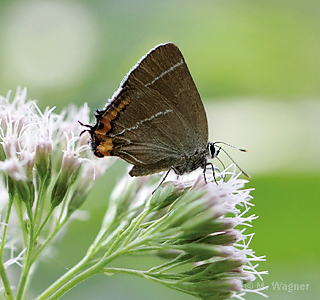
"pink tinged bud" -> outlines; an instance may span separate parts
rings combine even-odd
[[[84,175],[74,191],[72,196],[68,205],[68,215],[71,215],[73,212],[81,207],[87,198],[88,195],[93,185],[93,179],[89,177],[84,177],[87,175],[83,172]]]
[[[218,256],[225,257],[232,256],[234,252],[232,248],[232,247],[223,246],[217,245],[211,245],[199,243],[194,243],[190,244],[185,244],[180,246],[179,249],[180,249],[199,258],[199,260],[203,260],[208,259],[212,257]]]
[[[65,151],[63,157],[61,169],[59,173],[58,177],[54,185],[51,195],[51,205],[54,207],[59,205],[63,200],[66,195],[69,188],[74,182],[79,172],[82,160],[77,153],[69,151]]]
[[[50,179],[51,173],[52,163],[51,161],[52,143],[47,140],[43,140],[37,144],[36,149],[35,162],[35,166],[37,173],[41,180],[42,179]]]
[[[198,282],[185,282],[181,284],[181,288],[197,293],[203,299],[228,299],[231,294],[228,294],[228,292],[241,291],[242,289],[242,281],[239,279],[217,279],[213,280],[205,280]]]
[[[257,279],[256,278],[252,273],[251,273],[244,271],[242,271],[242,273],[244,276],[242,279],[244,283],[252,282]]]
[[[63,156],[61,170],[63,172],[69,173],[71,176],[73,172],[74,172],[80,167],[82,160],[76,152],[66,151],[65,151]]]
[[[201,264],[189,271],[183,273],[183,274],[188,275],[194,275],[199,274],[199,275],[207,277],[214,276],[217,274],[227,272],[233,272],[235,269],[240,267],[244,265],[248,261],[244,258],[240,258],[232,257],[231,258],[227,258],[222,260],[218,260],[210,263]]]
[[[242,285],[242,280],[238,279],[230,279],[229,282],[230,286],[230,290],[233,291],[241,291],[242,289],[243,283]]]
[[[36,155],[42,156],[46,157],[50,155],[52,151],[53,146],[51,141],[44,139],[40,139],[42,140],[39,140],[36,146]]]
[[[238,225],[238,222],[233,219],[235,218],[225,218],[223,219],[219,219],[212,222],[212,229],[216,229],[213,231],[223,231],[229,229],[231,229]]]
[[[33,151],[33,153],[26,151],[21,151],[20,158],[23,163],[23,168],[24,166],[26,176],[29,181],[33,181],[33,169],[35,162],[35,156]]]
[[[241,236],[241,232],[240,232],[237,230],[231,229],[224,232],[213,233],[213,234],[201,240],[201,242],[209,244],[224,245],[231,245],[240,240]]]
[[[233,258],[228,258],[224,260],[218,261],[211,264],[209,268],[210,272],[210,275],[212,275],[225,272],[232,272],[233,269],[238,268],[246,264],[247,263],[247,259],[243,258],[231,257]]]
[[[182,230],[187,231],[192,230],[196,230],[200,227],[204,226],[209,222],[223,215],[227,212],[223,205],[216,205],[210,207],[206,210],[199,214],[189,219],[181,225]]]
[[[176,227],[180,226],[185,222],[191,218],[201,213],[210,207],[210,206],[206,200],[206,199],[202,198],[198,199],[196,199],[202,196],[200,195],[195,194],[194,196],[196,200],[192,199],[194,201],[192,201],[185,203],[184,199],[183,197],[181,201],[186,204],[180,205],[178,209],[173,213],[171,218],[170,219],[171,227]],[[187,196],[188,198],[188,193]]]
[[[18,139],[11,139],[9,140],[7,139],[1,143],[3,148],[4,153],[6,158],[9,158],[16,155],[16,154],[19,150],[19,148]]]
[[[205,223],[200,226],[196,226],[198,227],[187,231],[185,231],[183,237],[186,239],[191,239],[195,240],[201,238],[203,238],[210,234],[217,232],[225,231],[229,229],[232,229],[238,223],[234,222],[233,218],[225,218],[223,219],[215,219]]]

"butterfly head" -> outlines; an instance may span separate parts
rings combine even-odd
[[[210,159],[212,159],[216,157],[217,157],[220,152],[221,148],[221,146],[214,145],[217,144],[213,142],[209,142],[207,146],[208,151],[208,155]]]
[[[243,170],[222,147],[217,145],[218,144],[223,144],[236,149],[243,152],[247,152],[247,150],[243,149],[241,149],[232,145],[228,144],[224,142],[219,141],[217,142],[209,142],[207,146],[208,151],[208,155],[210,159],[216,158],[222,163],[220,159],[217,157],[221,150],[228,156],[231,160],[239,169],[243,174],[249,178],[250,178],[250,175],[244,171]]]

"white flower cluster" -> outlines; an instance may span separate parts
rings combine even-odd
[[[75,105],[71,105],[59,114],[54,113],[54,108],[46,108],[43,113],[34,101],[27,101],[27,90],[18,88],[14,99],[10,100],[10,91],[5,98],[0,95],[0,228],[1,254],[5,260],[3,266],[6,268],[14,263],[19,265],[28,242],[26,237],[31,232],[21,230],[21,224],[27,220],[32,228],[34,240],[41,235],[41,231],[46,225],[51,213],[50,209],[61,206],[53,212],[61,218],[54,218],[62,225],[82,204],[92,187],[94,180],[104,173],[109,164],[108,159],[96,159],[90,150],[87,142],[89,138],[87,132],[79,136],[82,129],[77,120],[89,123],[89,109],[86,103],[78,109]],[[64,201],[64,205],[59,204]]]

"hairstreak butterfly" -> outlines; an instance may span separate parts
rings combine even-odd
[[[129,173],[132,176],[141,176],[166,171],[173,169],[176,174],[180,175],[188,173],[201,167],[205,171],[208,164],[212,164],[207,159],[216,157],[222,148],[216,145],[223,142],[208,142],[208,128],[207,119],[203,104],[195,84],[189,71],[183,56],[178,47],[172,43],[165,43],[157,46],[149,51],[129,72],[122,81],[119,88],[113,95],[104,108],[95,112],[96,122],[93,126],[86,125],[91,136],[91,146],[94,153],[97,157],[112,156],[118,156],[133,166]]]

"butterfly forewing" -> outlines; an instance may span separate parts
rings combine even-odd
[[[175,113],[185,120],[188,126],[196,134],[192,137],[199,139],[199,143],[207,143],[208,139],[208,128],[206,114],[198,91],[186,64],[183,56],[178,47],[172,43],[168,43],[157,46],[153,49],[144,57],[137,64],[128,75],[126,82],[130,82],[133,78],[137,79],[142,85],[157,91],[164,96],[164,101],[173,108]],[[192,140],[185,141],[193,144]]]

